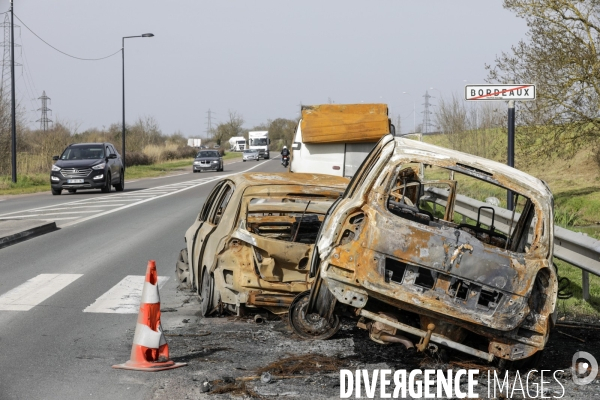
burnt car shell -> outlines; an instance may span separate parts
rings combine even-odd
[[[317,242],[317,250],[311,264],[311,274],[318,276],[310,295],[307,314],[316,313],[325,319],[349,307],[361,317],[358,326],[373,331],[370,322],[391,320],[389,326],[443,344],[491,361],[495,357],[512,361],[528,358],[543,348],[547,340],[556,304],[557,278],[552,262],[553,238],[553,205],[552,194],[543,182],[525,173],[497,162],[420,142],[388,135],[381,140],[365,161],[350,183],[343,197],[330,211]],[[479,225],[458,223],[452,220],[456,183],[451,179],[440,181],[449,187],[445,206],[450,212],[437,218],[410,201],[410,186],[405,178],[399,186],[401,173],[409,176],[413,186],[422,191],[414,190],[416,200],[426,192],[420,189],[428,183],[419,179],[417,172],[402,166],[416,163],[443,168],[450,173],[457,172],[518,194],[527,200],[520,219],[515,218],[510,237],[493,230],[482,229]],[[403,312],[418,316],[420,326],[407,327],[394,318],[382,314],[382,310],[393,306],[400,316]],[[461,344],[470,331],[488,341],[487,349],[475,349]]]
[[[234,175],[217,183],[193,224],[186,233],[186,245],[177,268],[180,281],[199,293],[202,299],[202,315],[225,312],[240,313],[243,307],[262,307],[276,313],[285,312],[296,294],[308,290],[311,282],[308,276],[309,258],[320,226],[331,204],[341,196],[349,180],[345,178],[314,174],[265,173],[246,173]]]

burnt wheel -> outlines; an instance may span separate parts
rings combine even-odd
[[[214,290],[214,282],[212,276],[205,268],[202,275],[201,292],[201,312],[202,316],[206,317],[210,314],[213,309],[212,301]]]
[[[183,248],[180,252],[177,259],[176,267],[176,271],[178,279],[181,285],[179,286],[182,288],[191,288],[191,283],[189,269],[188,257],[188,253],[187,248]]]
[[[323,340],[330,338],[339,330],[341,324],[338,316],[334,314],[328,322],[317,313],[313,313],[307,314],[306,311],[309,303],[310,291],[306,291],[296,296],[290,307],[289,314],[289,323],[295,333],[304,339]]]

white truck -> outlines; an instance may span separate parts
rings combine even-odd
[[[348,177],[352,177],[366,157],[381,137],[392,131],[386,104],[326,104],[311,106],[301,106],[302,118],[297,126],[292,145],[290,172],[319,173]]]
[[[240,136],[238,137],[231,137],[229,141],[230,147],[230,151],[237,152],[243,152],[246,148],[246,141],[244,137]]]
[[[198,148],[202,147],[201,146],[201,139],[199,138],[188,138],[188,146]]]
[[[249,147],[250,150],[257,150],[259,154],[259,158],[269,159],[270,155],[269,148],[270,140],[268,137],[268,131],[249,131],[248,135]]]

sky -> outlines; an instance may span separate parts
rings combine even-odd
[[[433,106],[439,97],[464,96],[464,85],[483,83],[486,76],[485,64],[493,64],[495,57],[526,37],[527,27],[524,21],[503,8],[500,0],[408,1],[306,0],[293,2],[276,0],[230,1],[179,0],[175,1],[136,0],[14,0],[15,23],[16,63],[16,92],[30,129],[39,128],[42,91],[50,98],[51,118],[80,131],[122,123],[122,37],[153,33],[155,37],[125,39],[125,78],[126,120],[129,125],[140,118],[154,117],[164,134],[179,132],[186,136],[202,137],[206,135],[209,109],[213,125],[227,121],[231,111],[243,117],[247,129],[277,118],[298,118],[301,104],[348,103],[387,103],[394,122],[400,115],[403,132],[412,131],[414,123],[421,124],[425,90],[429,92]],[[118,52],[115,56],[99,61],[82,61],[65,56],[42,42],[31,31],[61,51],[80,58],[99,58]],[[11,3],[7,0],[0,0],[0,12],[8,11]]]

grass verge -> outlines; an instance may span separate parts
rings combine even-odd
[[[555,259],[558,269],[559,276],[568,278],[570,281],[569,291],[574,294],[571,298],[564,300],[558,300],[557,306],[560,319],[571,320],[576,320],[582,322],[596,323],[600,322],[600,277],[589,274],[590,298],[589,302],[582,299],[582,270],[565,262]]]
[[[16,184],[12,183],[11,176],[0,176],[0,195],[10,195],[27,194],[39,192],[50,191],[49,173],[37,173],[39,174],[18,175]],[[127,180],[162,176],[178,170],[182,171],[190,168],[194,159],[190,158],[189,159],[173,160],[162,163],[145,166],[133,166],[127,168],[126,175]],[[231,152],[222,157],[226,160],[241,158],[242,153],[237,153]]]

